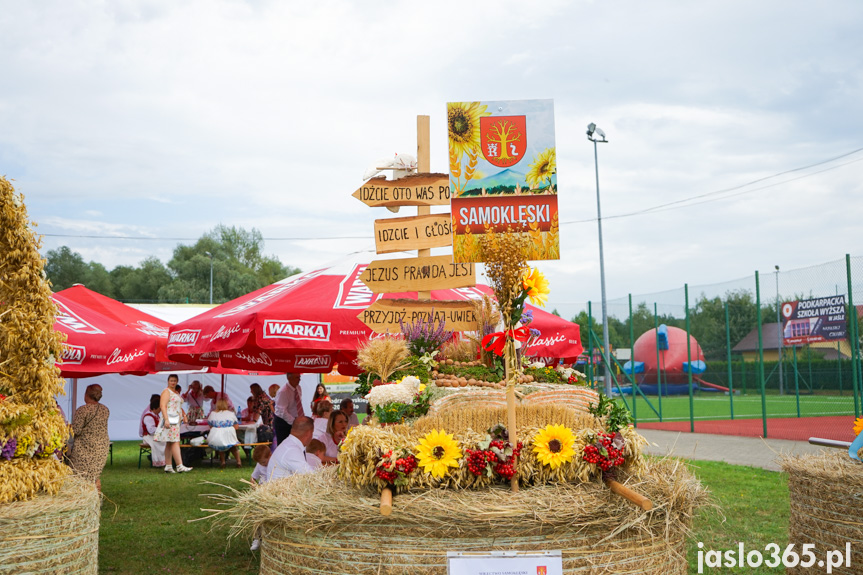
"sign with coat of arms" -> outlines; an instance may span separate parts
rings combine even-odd
[[[455,262],[481,262],[480,237],[488,228],[498,232],[509,231],[524,234],[528,241],[528,260],[560,259],[553,100],[510,101],[451,102],[447,104],[453,252]]]

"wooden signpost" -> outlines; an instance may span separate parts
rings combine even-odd
[[[452,244],[452,225],[449,213],[425,215],[374,220],[374,227],[376,250],[377,254],[414,250],[428,249],[434,247],[444,247]]]
[[[391,180],[381,177],[370,179],[351,195],[371,207],[426,206],[450,205],[450,198],[449,175],[441,173],[419,173],[406,176],[397,180]]]
[[[357,317],[374,331],[378,333],[400,333],[401,324],[412,324],[420,320],[437,323],[445,322],[446,329],[454,331],[472,331],[477,329],[478,319],[473,301],[451,300],[380,299],[364,310]]]
[[[372,261],[360,276],[360,280],[374,293],[394,293],[440,289],[451,289],[463,287],[473,287],[476,283],[475,264],[457,264],[452,262],[452,257],[447,255],[416,258],[408,258]]]

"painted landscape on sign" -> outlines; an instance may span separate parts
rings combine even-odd
[[[549,100],[452,102],[447,104],[450,178],[454,262],[481,262],[479,235],[509,231],[524,234],[529,241],[529,260],[559,259],[559,223],[557,203],[557,180],[553,101]]]

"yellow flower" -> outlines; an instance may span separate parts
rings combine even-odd
[[[856,419],[855,424],[853,430],[856,436],[862,433],[863,433],[863,417]]]
[[[447,104],[448,126],[450,153],[460,159],[467,151],[479,149],[480,144],[480,117],[492,115],[486,111],[487,107],[479,102],[452,102]]]
[[[418,391],[421,393],[426,389],[426,384],[420,384]]]
[[[542,464],[550,466],[552,470],[572,460],[575,454],[573,447],[574,446],[575,438],[571,430],[563,425],[548,425],[538,433],[534,438],[534,445],[533,450],[539,460]]]
[[[522,280],[522,286],[528,293],[531,303],[544,307],[547,302],[547,297],[550,292],[549,283],[543,274],[535,268],[531,271],[526,273]]]
[[[529,169],[525,177],[532,190],[538,187],[546,180],[550,180],[551,176],[556,173],[556,152],[555,148],[548,148],[537,156],[534,161],[529,167]]]
[[[459,467],[458,460],[463,456],[458,443],[451,434],[447,434],[442,431],[434,430],[423,438],[415,448],[418,454],[418,465],[435,478],[442,478],[447,472],[449,467]]]

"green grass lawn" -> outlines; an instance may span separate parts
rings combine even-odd
[[[166,474],[161,470],[150,467],[145,455],[141,470],[137,468],[139,442],[122,441],[114,443],[113,465],[107,465],[102,475],[103,502],[100,532],[99,565],[100,573],[122,574],[155,573],[189,574],[210,573],[250,574],[258,572],[258,556],[250,552],[245,541],[234,541],[228,548],[225,529],[210,530],[210,522],[188,522],[205,515],[201,508],[213,508],[212,502],[201,495],[215,492],[220,488],[200,482],[211,481],[238,488],[242,487],[241,479],[248,480],[254,467],[243,460],[245,467],[220,470],[217,461],[212,468],[206,463],[197,465],[193,471],[185,474]]]
[[[854,401],[852,396],[820,395],[800,395],[800,413],[802,417],[837,415],[854,415]],[[700,393],[693,397],[694,416],[696,420],[730,419],[732,406],[729,396],[719,393]],[[672,421],[689,420],[690,412],[689,395],[681,396],[662,396],[661,401],[662,421]],[[767,394],[765,399],[767,416],[771,418],[797,416],[797,398],[793,395],[785,395]],[[762,414],[761,396],[757,394],[733,395],[733,410],[735,418],[760,418]],[[648,395],[651,406],[639,394],[635,407],[638,422],[648,422],[661,421],[655,410],[660,411],[660,399],[654,395]],[[632,410],[632,397],[626,396],[627,404]]]
[[[104,496],[100,533],[99,565],[101,573],[122,574],[188,574],[211,573],[249,574],[258,572],[258,554],[250,552],[245,539],[235,540],[228,547],[226,529],[211,529],[210,522],[188,522],[205,515],[201,508],[212,507],[212,502],[201,495],[219,491],[218,487],[201,483],[207,480],[242,489],[241,479],[248,479],[253,467],[221,469],[199,464],[191,473],[170,475],[147,466],[146,457],[141,469],[137,468],[138,442],[114,442],[114,463],[106,466],[102,479]],[[714,462],[692,462],[691,469],[711,491],[725,516],[710,510],[699,512],[694,521],[694,536],[687,549],[691,571],[695,573],[697,542],[702,540],[705,549],[724,550],[735,548],[738,541],[744,542],[748,549],[763,548],[768,543],[786,544],[789,508],[787,481],[784,474]],[[776,570],[744,571],[739,572],[776,573]],[[710,574],[734,571],[710,570]]]
[[[749,467],[736,466],[718,462],[698,461],[690,463],[690,469],[710,490],[714,501],[720,506],[720,511],[703,510],[696,517],[693,525],[694,537],[688,542],[687,555],[691,573],[696,573],[698,542],[704,542],[704,551],[711,550],[724,551],[738,548],[738,542],[743,542],[747,551],[758,549],[764,553],[764,547],[770,543],[778,543],[783,550],[788,542],[789,498],[786,474]],[[770,574],[785,573],[783,568],[770,569],[763,567],[754,571],[750,568],[736,569],[705,569],[705,573],[741,573]]]

